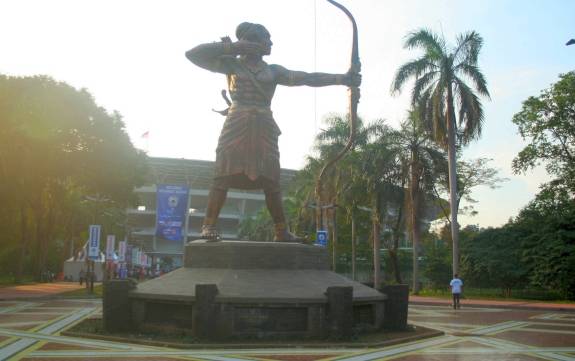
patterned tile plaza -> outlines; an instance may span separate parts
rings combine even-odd
[[[455,360],[475,361],[486,360],[546,360],[575,361],[575,313],[470,307],[455,311],[445,306],[411,306],[409,318],[411,324],[434,328],[445,332],[444,336],[389,347],[369,349],[331,348],[308,348],[241,350],[184,350],[61,336],[61,332],[88,317],[92,317],[101,313],[101,302],[96,300],[31,300],[21,301],[0,302],[0,360],[26,360],[30,361],[51,360],[83,361],[92,360],[194,360],[217,361],[251,360],[268,361],[322,361],[327,360],[352,361],[391,360],[411,361],[422,360],[450,361]]]

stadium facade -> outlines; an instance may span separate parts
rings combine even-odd
[[[149,169],[144,186],[134,189],[139,201],[137,206],[127,210],[127,229],[129,236],[129,243],[144,250],[147,255],[155,259],[154,263],[168,259],[173,263],[173,267],[179,267],[182,263],[183,246],[187,240],[198,238],[206,208],[209,190],[213,178],[214,162],[210,161],[184,159],[149,157],[148,161]],[[189,187],[189,209],[187,223],[187,233],[182,241],[167,240],[156,236],[156,188],[160,184],[185,186]],[[226,201],[220,215],[218,225],[223,238],[230,239],[238,239],[238,230],[241,220],[255,215],[261,208],[265,207],[265,198],[262,191],[230,189]],[[282,168],[280,182],[285,190],[297,171]]]

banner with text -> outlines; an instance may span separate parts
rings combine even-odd
[[[106,260],[109,261],[113,261],[114,257],[115,243],[115,235],[108,235],[106,241]]]
[[[98,260],[100,253],[100,241],[101,225],[89,225],[89,232],[88,253],[88,257],[92,260]]]
[[[185,218],[187,215],[187,205],[189,188],[185,186],[167,185],[157,185],[157,213],[156,236],[169,240],[178,241],[183,240],[183,229],[185,222]]]
[[[127,243],[126,248],[125,262],[132,264],[133,264],[133,246],[128,244]]]
[[[125,262],[126,260],[127,241],[125,240],[119,242],[118,251],[118,261],[121,262]]]

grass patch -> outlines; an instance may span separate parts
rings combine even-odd
[[[511,297],[506,296],[503,290],[499,289],[464,288],[462,299],[476,299],[509,301],[528,301],[526,302],[542,301],[550,303],[575,303],[575,301],[562,299],[561,295],[555,291],[524,289],[511,290]],[[422,289],[419,294],[421,296],[435,297],[439,298],[452,299],[451,291],[446,289],[435,290],[431,289]]]
[[[58,295],[59,297],[68,298],[102,298],[103,290],[103,284],[99,284],[94,286],[94,292],[90,293],[87,288],[78,289],[70,291],[64,292]]]
[[[234,347],[265,348],[276,347],[361,347],[391,345],[401,343],[409,342],[420,339],[438,336],[444,333],[418,326],[417,327],[409,325],[405,331],[394,331],[386,330],[356,335],[352,340],[312,339],[277,338],[264,340],[255,338],[229,339],[222,341],[207,341],[194,337],[190,331],[168,327],[164,327],[144,332],[126,332],[110,333],[104,329],[102,318],[91,318],[83,321],[63,333],[64,335],[108,340],[149,345],[182,348],[219,347],[217,348]]]
[[[0,275],[0,287],[6,287],[19,285],[35,283],[34,277],[32,276],[22,276],[22,279],[17,283],[13,275]]]

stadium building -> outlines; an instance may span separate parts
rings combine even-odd
[[[181,266],[182,262],[183,246],[186,240],[194,239],[200,236],[201,227],[207,204],[209,189],[212,182],[215,162],[198,160],[149,157],[149,170],[146,180],[145,185],[135,190],[139,200],[138,206],[127,210],[127,225],[129,237],[129,243],[144,250],[147,255],[154,258],[154,264],[164,261],[170,263],[175,267]],[[157,185],[177,185],[189,187],[189,209],[187,221],[187,233],[183,241],[166,240],[156,236],[156,195]],[[226,202],[220,214],[218,225],[220,232],[225,239],[238,239],[238,227],[241,220],[247,217],[254,216],[261,208],[265,207],[265,198],[262,191],[229,189]],[[280,183],[284,191],[297,171],[282,168]]]

